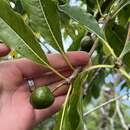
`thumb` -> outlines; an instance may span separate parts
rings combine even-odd
[[[11,51],[10,48],[5,45],[6,44],[0,43],[0,57],[5,56]]]

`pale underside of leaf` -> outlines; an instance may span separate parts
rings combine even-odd
[[[9,46],[17,51],[22,55],[27,57],[30,58],[38,63],[43,64],[48,62],[46,56],[41,48],[39,44],[36,40],[33,34],[30,29],[26,26],[21,17],[10,8],[9,4],[8,4],[3,0],[1,0],[0,3],[1,6],[0,11],[0,36],[3,41],[4,42]]]
[[[46,41],[47,42],[51,44],[55,49],[61,52],[62,51],[64,51],[62,43],[62,41],[60,29],[59,19],[57,9],[57,7],[53,1],[49,0],[50,1],[42,0],[22,0],[26,13],[27,12],[29,19],[30,24],[32,28],[35,32],[39,32],[43,37]]]
[[[122,52],[121,53],[120,57],[124,57],[126,54],[130,52],[130,41],[126,43]]]
[[[59,6],[59,9],[70,16],[72,18],[76,21],[81,24],[90,31],[96,34],[101,40],[105,41],[103,30],[100,28],[97,22],[94,17],[90,14],[85,12],[78,7],[74,6],[65,5],[63,6]]]

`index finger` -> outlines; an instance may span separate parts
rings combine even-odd
[[[20,70],[22,74],[26,77],[30,77],[30,76],[34,77],[33,76],[38,74],[39,75],[43,73],[51,71],[48,68],[44,67],[41,65],[37,64],[30,60],[23,58],[25,59],[20,59],[15,61],[15,62],[17,66]],[[67,56],[71,64],[75,67],[87,65],[89,61],[89,57],[88,53],[79,51],[75,51],[77,52],[70,52],[66,53]],[[63,70],[67,70],[65,69],[70,67],[68,65],[65,61],[62,55],[58,54],[49,54],[48,57],[48,59],[52,67],[59,71],[60,70],[65,71]]]

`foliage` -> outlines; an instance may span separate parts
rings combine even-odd
[[[122,100],[124,96],[120,96],[120,105],[117,99],[109,103],[109,100],[113,99],[120,93],[114,90],[119,88],[120,83],[120,91],[125,88],[128,89],[129,87],[130,75],[129,77],[130,63],[129,59],[130,57],[130,0],[77,0],[72,5],[72,0],[0,0],[0,41],[2,41],[12,48],[16,58],[21,57],[25,57],[29,58],[35,62],[43,65],[47,67],[60,77],[66,82],[69,79],[67,79],[50,65],[47,58],[45,50],[62,54],[65,60],[72,69],[74,69],[70,62],[65,54],[66,51],[77,51],[79,50],[88,51],[92,61],[92,66],[81,70],[81,68],[76,69],[73,74],[74,78],[70,80],[69,85],[70,85],[65,102],[59,113],[55,116],[44,122],[37,127],[36,130],[48,129],[61,130],[93,130],[97,129],[104,130],[119,130],[129,128],[130,117],[127,110],[129,109],[128,102],[125,106]],[[68,39],[71,39],[71,44],[66,50]],[[91,43],[90,44],[86,38],[90,39]],[[85,47],[81,47],[84,41]],[[102,103],[104,107],[96,107],[101,105]],[[127,95],[129,94],[124,92],[123,94]],[[74,6],[75,3],[79,3],[75,6]],[[87,110],[87,116],[85,115]],[[105,106],[104,104],[108,102]]]

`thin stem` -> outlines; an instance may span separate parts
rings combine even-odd
[[[124,130],[128,130],[129,129],[126,123],[125,124],[125,120],[121,111],[119,101],[117,99],[116,103],[116,107],[117,113],[119,117],[121,124]]]
[[[84,112],[84,116],[87,116],[93,112],[101,108],[102,107],[107,105],[117,100],[118,100],[127,95],[130,94],[130,92],[127,92],[127,93],[121,96],[116,96],[118,97],[113,98],[106,102],[100,105],[89,111],[85,113]]]
[[[115,10],[116,11],[112,13],[112,18],[114,18],[125,6],[129,4],[127,3],[123,4],[125,5],[119,6],[119,9]]]
[[[52,92],[53,93],[58,89],[67,83],[64,81],[62,83],[57,86],[55,86],[57,87],[53,89]]]
[[[88,92],[88,90],[89,92],[92,87],[91,85],[96,78],[99,73],[101,72],[102,68],[98,68],[96,71],[96,73],[95,71],[90,81],[87,86],[88,86],[86,89],[86,96]],[[102,63],[102,64],[106,64],[104,63],[110,58],[108,57],[104,59]],[[85,85],[87,82],[86,80]]]
[[[48,68],[52,71],[57,75],[63,79],[66,80],[66,77],[65,77],[52,67],[50,65],[46,64]]]
[[[130,40],[130,21],[128,24],[128,31],[126,41],[126,45]]]
[[[94,43],[90,51],[89,52],[89,56],[91,57],[93,53],[96,49],[98,45],[99,41],[99,38],[97,38]]]
[[[61,52],[66,62],[72,70],[75,70],[75,68],[73,67],[65,53],[63,51]]]
[[[119,72],[129,80],[130,80],[130,76],[122,67],[121,69],[120,67]]]
[[[103,4],[101,6],[101,11],[103,14],[106,10],[111,4],[113,0],[105,0]],[[102,17],[101,16],[99,11],[96,15],[96,19],[98,20]]]
[[[108,43],[108,42],[104,40],[104,43],[105,45],[108,49],[114,58],[117,59],[117,57],[114,51]]]
[[[55,86],[57,87],[52,90],[53,93],[58,89],[64,85],[68,85],[72,83],[75,78],[76,78],[80,71],[81,72],[82,71],[82,67],[78,67],[73,73],[70,77],[66,78],[62,83],[57,86]]]
[[[103,65],[102,64],[98,65],[92,66],[86,69],[85,70],[85,71],[89,71],[100,68],[110,68],[110,69],[114,67],[114,65]]]
[[[60,125],[59,129],[60,128],[59,130],[64,130],[62,129],[64,118],[65,113],[67,106],[67,105],[69,98],[72,87],[72,85],[71,83],[67,94],[66,97],[64,104],[62,115]]]
[[[97,0],[96,0],[99,12],[102,17],[103,17],[103,15],[102,11],[100,7],[99,1]]]
[[[126,41],[123,49],[118,59],[118,60],[122,59],[122,58],[124,55],[123,51],[124,53],[124,48],[125,50],[128,43],[129,45],[130,37],[130,23],[129,21],[128,27],[128,31]]]

